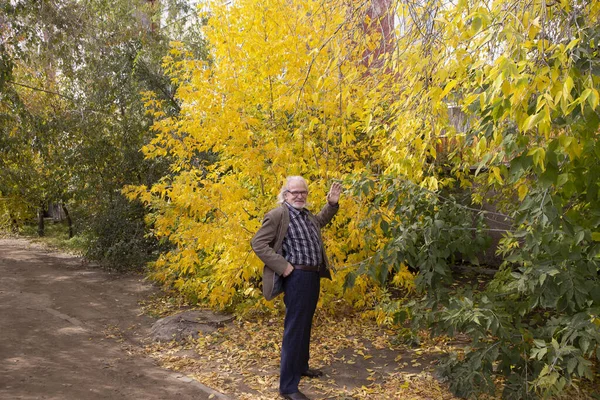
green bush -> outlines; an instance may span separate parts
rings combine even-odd
[[[503,398],[512,399],[547,398],[562,393],[564,389],[582,380],[593,380],[596,360],[600,360],[600,299],[598,271],[600,267],[599,213],[587,196],[574,191],[550,190],[544,182],[533,184],[523,202],[518,203],[511,214],[515,223],[500,242],[499,251],[504,257],[504,263],[492,279],[478,280],[471,285],[452,267],[453,263],[468,261],[477,262],[476,255],[487,243],[482,215],[469,204],[458,200],[465,197],[447,190],[433,193],[397,177],[379,177],[377,187],[366,178],[351,182],[356,191],[369,194],[373,200],[367,225],[378,225],[388,241],[376,256],[364,263],[355,275],[367,275],[385,286],[390,271],[402,262],[417,272],[416,287],[421,296],[409,303],[399,301],[387,309],[398,323],[410,317],[414,330],[427,329],[434,335],[466,335],[472,343],[459,352],[449,355],[440,366],[440,372],[456,395],[467,398],[477,398],[484,392],[495,396],[500,386]],[[352,284],[356,276],[350,276],[347,283]],[[515,166],[511,172],[518,175],[519,169]],[[398,336],[407,336],[401,328]]]
[[[142,270],[148,262],[154,261],[161,251],[166,251],[166,246],[162,245],[152,236],[144,221],[146,213],[143,207],[139,204],[130,202],[119,194],[112,202],[107,203],[105,207],[92,215],[86,216],[76,224],[76,231],[89,237],[85,257],[98,262],[103,266],[119,271]]]

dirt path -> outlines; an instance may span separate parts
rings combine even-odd
[[[157,367],[153,361],[140,353],[140,343],[154,320],[142,314],[137,301],[154,290],[138,276],[118,276],[82,265],[80,258],[47,251],[41,247],[21,239],[0,239],[0,399],[195,399],[226,398],[207,387],[180,374]]]

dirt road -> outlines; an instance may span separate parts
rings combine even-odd
[[[77,257],[46,251],[41,247],[21,239],[0,239],[0,399],[197,399],[225,399],[222,395],[201,384],[182,375],[160,368],[140,352],[140,343],[154,320],[142,314],[137,301],[152,292],[152,287],[138,276],[122,276],[87,267]]]

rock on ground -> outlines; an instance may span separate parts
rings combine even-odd
[[[150,338],[156,341],[166,342],[174,340],[177,341],[183,341],[189,338],[197,339],[202,334],[212,333],[218,328],[224,326],[224,324],[233,320],[233,316],[213,312],[209,310],[192,310],[183,312],[163,318],[154,323],[150,331]]]

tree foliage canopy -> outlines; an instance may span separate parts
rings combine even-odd
[[[388,138],[388,129],[373,120],[386,121],[392,114],[388,105],[377,103],[377,94],[387,85],[395,84],[388,74],[370,74],[361,54],[368,44],[382,38],[376,31],[369,35],[362,26],[368,7],[349,9],[344,4],[333,2],[330,7],[314,1],[298,3],[268,1],[264,2],[236,2],[230,5],[210,4],[211,12],[205,32],[210,48],[211,62],[193,59],[181,44],[175,43],[164,64],[179,87],[177,97],[181,103],[181,113],[175,117],[164,117],[163,103],[149,97],[148,105],[157,121],[154,126],[157,137],[143,149],[148,158],[173,157],[172,175],[152,187],[128,188],[129,196],[140,198],[155,210],[153,221],[157,236],[168,238],[178,248],[162,256],[155,266],[157,279],[173,283],[183,291],[214,306],[226,307],[260,299],[261,295],[255,281],[262,270],[262,264],[250,253],[249,240],[260,225],[264,213],[275,205],[276,194],[286,175],[304,175],[310,183],[311,197],[315,203],[323,202],[331,180],[364,171],[382,171],[385,163],[376,152]],[[356,263],[371,255],[377,248],[363,248],[360,226],[364,200],[346,201],[344,216],[334,223],[334,229],[328,233],[329,249],[338,262]],[[340,296],[345,270],[329,287],[329,296]],[[366,292],[358,296],[347,293],[349,300],[364,304],[369,301]]]
[[[126,184],[149,184],[167,172],[164,161],[145,161],[139,150],[149,139],[150,118],[145,112],[141,92],[151,90],[167,102],[166,113],[177,113],[179,106],[173,98],[175,86],[165,77],[160,58],[166,53],[171,35],[178,35],[198,57],[202,57],[203,41],[197,32],[201,24],[198,15],[187,3],[176,0],[162,2],[154,6],[143,0],[126,0],[110,2],[91,0],[82,1],[68,0],[38,1],[20,0],[3,3],[0,9],[1,38],[0,59],[0,144],[2,151],[0,162],[0,219],[10,218],[12,224],[21,224],[37,212],[41,215],[50,202],[61,203],[71,211],[77,233],[89,237],[88,256],[119,268],[142,267],[156,249],[156,241],[148,239],[143,222],[144,210],[125,201],[119,190]],[[192,28],[182,32],[186,22]]]

